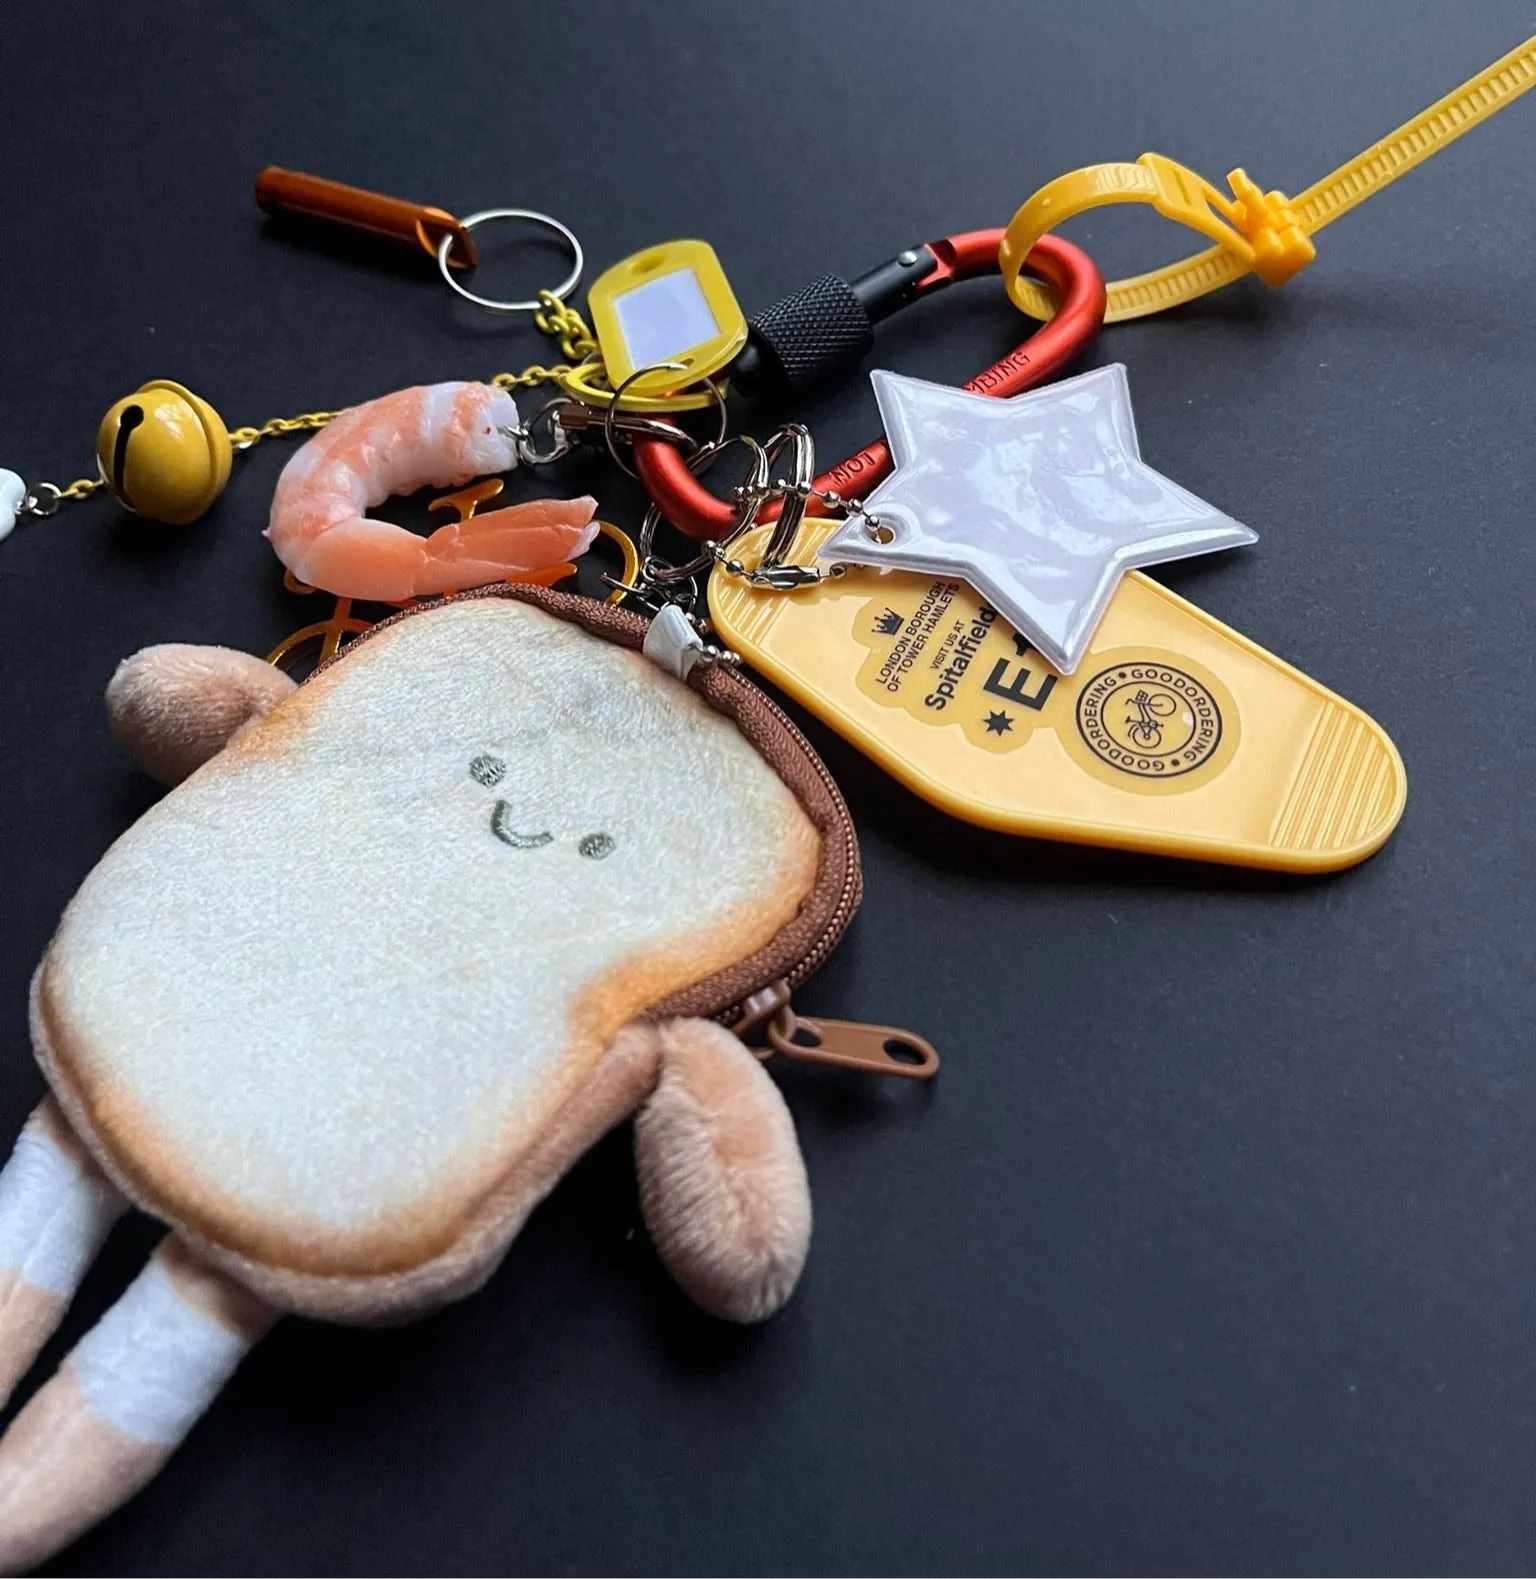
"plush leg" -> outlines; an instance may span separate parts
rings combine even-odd
[[[50,1097],[32,1114],[0,1176],[0,1406],[4,1403],[60,1320],[83,1275],[127,1202],[85,1154]]]
[[[233,1372],[241,1359],[276,1319],[276,1313],[243,1288],[199,1262],[170,1237],[160,1244],[141,1274],[18,1415],[0,1443],[0,1572],[15,1573],[35,1566],[128,1499],[153,1477]]]
[[[296,687],[287,675],[255,656],[223,647],[168,644],[146,648],[121,662],[107,688],[106,701],[111,728],[134,762],[159,783],[177,784],[219,751],[243,727],[264,716]]]
[[[808,1184],[791,1117],[774,1083],[756,1058],[724,1028],[702,1020],[682,1020],[659,1027],[661,1066],[658,1084],[636,1118],[636,1152],[643,1214],[662,1258],[681,1286],[710,1314],[740,1322],[758,1321],[776,1312],[793,1292],[807,1254],[811,1221]]]

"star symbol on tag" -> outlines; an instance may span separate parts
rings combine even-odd
[[[1011,730],[1013,721],[1011,716],[1005,712],[1000,711],[988,712],[985,722],[985,727],[988,733],[993,733],[1000,736]]]
[[[1018,396],[999,400],[877,369],[871,376],[896,469],[863,504],[878,524],[854,515],[823,544],[817,556],[827,561],[962,577],[1058,670],[1070,675],[1081,660],[1122,575],[1129,570],[1255,542],[1255,533],[1146,465],[1140,457],[1124,366],[1115,364]]]

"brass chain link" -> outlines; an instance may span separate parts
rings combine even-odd
[[[563,354],[569,358],[580,360],[596,352],[598,348],[593,333],[578,311],[568,306],[558,297],[545,289],[537,293],[544,310],[534,313],[534,324],[546,335],[559,338]]]
[[[519,373],[499,372],[488,381],[502,389],[527,388],[557,381],[573,371],[575,365],[598,352],[595,337],[580,313],[548,290],[538,292],[541,308],[532,316],[536,326],[542,333],[557,339],[568,362],[549,367],[534,364]],[[341,414],[337,411],[323,411],[270,419],[258,427],[246,426],[230,430],[229,437],[234,450],[244,452],[264,439],[320,430]],[[99,478],[80,478],[57,490],[57,503],[88,498],[106,487],[106,482]]]
[[[104,481],[99,478],[80,478],[59,490],[59,501],[84,499],[104,489],[106,485]]]
[[[598,347],[591,330],[578,311],[568,306],[550,291],[544,290],[537,293],[542,306],[533,316],[534,323],[543,333],[559,340],[562,352],[570,361],[550,367],[534,365],[517,374],[506,372],[495,374],[489,382],[504,390],[519,387],[530,388],[547,382],[557,382],[573,371],[576,364],[596,353]]]
[[[284,436],[294,433],[318,430],[339,416],[338,410],[303,414],[290,418],[276,417],[257,427],[248,426],[229,431],[229,438],[234,449],[243,452],[265,438]]]

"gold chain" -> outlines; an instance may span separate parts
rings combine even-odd
[[[563,354],[569,358],[580,359],[595,353],[598,347],[592,332],[578,311],[568,306],[559,298],[547,290],[540,290],[537,298],[543,305],[543,310],[534,314],[535,325],[545,334],[559,338]]]
[[[105,488],[105,482],[99,478],[80,478],[59,490],[59,501],[84,499]]]
[[[537,293],[541,306],[532,318],[539,331],[559,340],[561,351],[571,362],[548,367],[535,364],[518,373],[499,372],[489,381],[499,388],[532,387],[559,380],[572,371],[575,364],[597,352],[597,344],[591,330],[578,311],[547,290]],[[229,437],[234,450],[244,452],[264,439],[320,430],[340,414],[336,411],[323,411],[270,419],[258,427],[248,426],[230,430]],[[81,478],[58,490],[58,502],[85,499],[107,487],[101,478]]]
[[[340,414],[337,410],[297,415],[290,418],[276,417],[257,427],[249,426],[231,430],[229,436],[232,446],[238,451],[245,451],[264,438],[284,436],[298,432],[312,431],[323,427]]]
[[[505,372],[495,374],[489,382],[500,388],[529,387],[560,380],[574,370],[574,365],[598,351],[597,343],[589,327],[578,311],[568,306],[552,293],[546,290],[538,293],[541,309],[534,314],[534,323],[543,333],[559,340],[562,352],[571,361],[547,368],[536,364],[517,374]]]

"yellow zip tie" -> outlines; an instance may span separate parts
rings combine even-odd
[[[1037,319],[1048,320],[1055,310],[1047,293],[1021,273],[1026,257],[1039,238],[1076,214],[1110,203],[1140,202],[1212,239],[1218,244],[1179,262],[1109,285],[1105,322],[1137,318],[1192,301],[1253,271],[1268,285],[1278,287],[1315,258],[1311,235],[1536,85],[1536,37],[1532,37],[1440,101],[1292,200],[1279,191],[1262,192],[1240,167],[1229,174],[1230,198],[1191,170],[1153,152],[1132,163],[1106,163],[1073,171],[1042,187],[1016,212],[1005,233],[998,258],[1009,295],[1020,309]]]

